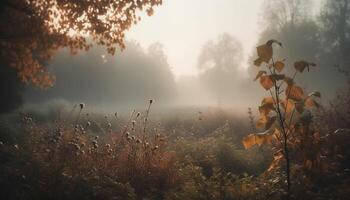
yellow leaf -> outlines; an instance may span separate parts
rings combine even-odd
[[[301,87],[293,85],[292,86],[288,86],[286,90],[286,97],[292,99],[296,101],[301,101],[303,99],[304,93]]]
[[[265,97],[262,101],[261,105],[270,104],[274,104],[274,99],[271,97]]]
[[[263,71],[259,71],[258,74],[257,74],[255,79],[253,80],[255,81],[261,77],[263,75],[267,73],[268,72],[261,70]]]
[[[274,66],[275,69],[279,72],[281,72],[285,66],[285,64],[281,61],[277,61]]]
[[[265,127],[265,126],[268,121],[268,116],[264,115],[260,116],[260,117],[258,121],[257,120],[256,126],[257,128],[261,128]]]
[[[290,113],[294,110],[295,106],[294,102],[292,100],[288,99],[288,101],[285,100],[281,101],[281,104],[286,113]]]
[[[284,157],[282,153],[278,153],[278,154],[274,156],[273,161],[271,163],[269,169],[268,167],[268,171],[271,171],[279,167],[281,162],[282,161]]]
[[[270,144],[272,142],[273,138],[273,134],[272,134],[268,131],[261,133],[250,134],[242,139],[242,142],[245,148],[246,149],[250,148],[255,145],[257,145],[261,146],[263,144]]]
[[[257,128],[261,129],[265,129],[266,130],[270,128],[272,126],[276,119],[276,116],[271,117],[266,115],[261,115],[259,119],[256,124]]]
[[[264,104],[266,105],[259,106],[259,110],[260,114],[264,115],[268,115],[271,111],[275,109],[273,104]]]
[[[269,90],[272,86],[273,88],[274,83],[273,80],[271,80],[270,76],[265,75],[260,77],[260,82],[261,84],[265,90]]]
[[[268,115],[270,112],[270,111],[275,109],[274,104],[274,99],[271,97],[267,97],[263,99],[260,108],[259,106],[259,110],[260,114],[264,115]]]

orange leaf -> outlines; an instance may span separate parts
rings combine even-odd
[[[285,100],[281,101],[281,104],[286,113],[291,113],[295,107],[295,105],[293,101],[289,99],[288,98],[288,102]]]
[[[293,85],[292,86],[288,86],[286,90],[286,97],[292,99],[296,101],[301,101],[303,99],[304,93],[301,87]]]
[[[260,133],[250,134],[242,139],[242,142],[245,148],[246,149],[250,148],[255,145],[257,145],[261,146],[263,144],[270,144],[272,142],[273,138],[273,134],[270,133],[270,131],[265,131],[267,132]]]
[[[270,117],[265,115],[261,115],[256,125],[258,127],[256,128],[262,129],[262,128],[266,130],[270,128],[276,120],[276,116]]]
[[[273,87],[274,83],[273,80],[271,80],[270,76],[265,75],[260,77],[260,82],[264,89],[267,90],[268,90]]]
[[[281,61],[277,61],[274,66],[275,69],[279,72],[281,72],[285,66],[285,64]]]
[[[309,97],[309,98],[306,99],[305,102],[306,107],[310,108],[315,107],[319,107],[319,104],[313,99]]]
[[[259,71],[258,74],[257,74],[255,79],[253,80],[255,81],[261,77],[263,75],[267,73],[268,72],[261,70],[263,71]]]
[[[270,111],[275,109],[274,104],[274,99],[271,97],[267,97],[263,99],[260,108],[259,106],[259,110],[260,114],[267,115],[271,112]]]
[[[264,44],[265,45],[261,45],[257,47],[257,52],[258,56],[262,62],[264,62],[268,63],[272,57],[273,53],[272,45]]]

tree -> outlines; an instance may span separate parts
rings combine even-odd
[[[60,52],[52,61],[47,69],[56,76],[57,80],[54,86],[47,91],[34,87],[27,87],[24,94],[25,102],[42,105],[57,99],[62,99],[72,103],[82,102],[103,108],[112,108],[120,110],[134,108],[143,107],[145,101],[151,98],[156,100],[158,106],[166,105],[172,102],[176,94],[176,84],[172,73],[160,43],[151,44],[147,51],[134,41],[126,41],[127,48],[121,53],[117,52],[114,56],[104,54],[103,48],[99,46],[95,46],[87,52],[81,52],[74,56],[71,56],[68,51]]]
[[[227,34],[223,34],[215,41],[210,41],[206,43],[203,47],[199,56],[198,61],[197,67],[200,72],[200,80],[204,83],[211,93],[213,93],[218,100],[220,101],[223,96],[227,97],[227,94],[231,93],[232,85],[238,82],[240,73],[239,68],[242,62],[243,53],[243,49],[241,43],[237,40],[231,36]]]
[[[0,59],[1,71],[6,73],[1,74],[2,85],[7,84],[3,78],[11,79],[10,83],[12,88],[20,88],[20,84],[12,79],[18,77],[21,82],[45,88],[52,86],[54,82],[54,76],[50,75],[45,67],[46,65],[60,48],[69,48],[73,54],[80,50],[88,50],[92,45],[92,41],[100,45],[104,45],[109,53],[114,54],[116,47],[124,49],[124,37],[125,33],[132,25],[137,23],[141,19],[138,15],[139,11],[146,10],[147,14],[152,15],[154,7],[161,4],[163,0],[120,0],[116,1],[104,0],[76,1],[74,0],[2,0],[0,3]],[[10,107],[14,108],[18,104],[12,104],[12,96],[17,102],[20,95],[18,90],[5,90],[5,100],[2,100],[2,105],[1,112],[11,110]]]
[[[310,17],[309,12],[311,5],[311,0],[268,0],[263,2],[263,14],[262,12],[263,18],[262,23],[269,29],[273,29],[277,30],[282,28],[285,26],[290,24],[295,25],[304,21],[305,19]]]
[[[323,5],[320,17],[320,21],[322,28],[324,48],[328,57],[330,56],[333,58],[331,63],[336,63],[344,69],[344,67],[349,67],[350,63],[350,59],[348,53],[350,50],[350,35],[348,34],[350,30],[350,4],[349,0],[326,0],[325,4]]]
[[[269,144],[274,143],[274,158],[268,171],[270,171],[280,166],[283,160],[285,160],[285,171],[287,187],[287,200],[290,197],[292,160],[299,163],[297,164],[302,164],[307,170],[319,165],[320,156],[317,148],[313,148],[317,145],[319,138],[319,133],[311,128],[313,109],[319,107],[319,103],[315,99],[321,97],[321,93],[317,91],[305,95],[303,90],[295,81],[296,76],[306,71],[310,71],[310,68],[316,66],[315,64],[301,60],[294,63],[294,72],[291,77],[284,73],[286,66],[285,62],[274,58],[273,44],[277,44],[281,47],[283,44],[276,40],[269,40],[265,43],[257,47],[257,51],[258,57],[254,63],[260,70],[257,74],[255,80],[259,80],[262,87],[269,92],[269,96],[263,99],[259,108],[260,117],[256,124],[257,128],[262,129],[263,133],[253,133],[243,138],[242,142],[245,148],[249,148],[255,145]]]
[[[311,11],[311,0],[269,0],[264,2],[262,13],[262,31],[259,38],[259,43],[263,43],[271,38],[281,41],[285,41],[282,43],[290,48],[283,48],[278,52],[276,52],[276,56],[284,55],[288,55],[289,60],[294,60],[301,59],[314,60],[317,56],[317,50],[320,44],[318,35],[319,31],[316,23],[309,14]]]
[[[337,53],[333,54],[332,45],[327,44],[323,41],[325,37],[322,18],[317,17],[317,15],[312,14],[312,1],[286,0],[277,1],[275,0],[265,1],[261,16],[262,16],[261,31],[259,38],[258,43],[263,43],[271,38],[273,38],[279,41],[283,41],[283,45],[289,48],[281,48],[273,54],[279,59],[286,59],[285,62],[288,65],[293,65],[293,61],[304,59],[319,64],[319,69],[313,73],[305,74],[305,78],[300,82],[304,86],[315,84],[324,95],[324,99],[330,99],[334,97],[338,88],[342,88],[345,84],[343,77],[341,77],[338,71],[334,66],[338,61]],[[253,65],[248,70],[252,80],[255,76],[255,69]],[[254,50],[250,59],[250,64],[256,58],[256,53]],[[293,71],[287,68],[288,72],[293,73]],[[336,19],[331,23],[337,23]],[[340,80],[334,83],[334,79]],[[334,84],[328,84],[332,82]]]

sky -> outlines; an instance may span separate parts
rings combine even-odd
[[[246,60],[249,54],[255,46],[258,38],[259,30],[259,17],[261,5],[264,0],[164,0],[162,5],[156,8],[153,16],[149,17],[143,17],[142,20],[127,33],[127,39],[136,40],[142,47],[147,48],[151,44],[158,41],[164,45],[164,50],[171,68],[176,78],[181,76],[194,75],[198,73],[196,66],[198,56],[202,47],[207,41],[215,39],[222,33],[228,33],[236,38],[242,43],[246,57],[241,59]]]

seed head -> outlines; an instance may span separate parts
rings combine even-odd
[[[79,105],[81,110],[85,107],[85,103],[80,103]]]
[[[153,99],[150,99],[149,102],[151,105],[153,103]]]
[[[154,146],[153,150],[156,150],[160,147],[157,145],[155,146]]]

